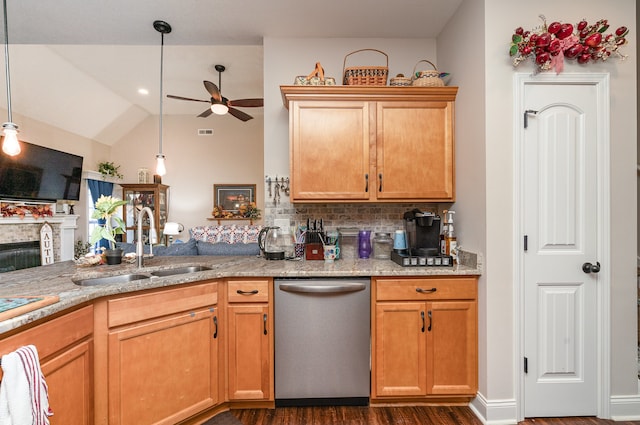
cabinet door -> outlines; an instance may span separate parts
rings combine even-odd
[[[254,304],[231,305],[228,307],[229,343],[229,367],[228,374],[229,400],[270,400],[272,396],[271,386],[271,370],[272,366],[270,353],[271,347],[271,321],[269,317],[269,311],[268,304],[258,303]]]
[[[49,403],[55,415],[49,418],[51,425],[76,424],[93,424],[92,357],[92,340],[81,343],[41,365],[49,390]]]
[[[109,424],[174,424],[217,403],[218,399],[218,344],[216,320],[217,307],[166,317],[109,332]]]
[[[386,302],[376,304],[375,357],[374,369],[375,377],[372,397],[387,396],[421,396],[426,395],[427,382],[426,357],[426,303],[414,302]]]
[[[377,102],[376,125],[377,132],[376,141],[377,145],[376,157],[377,169],[375,179],[375,191],[377,199],[386,200],[420,200],[427,201],[454,200],[454,167],[453,102],[441,101],[404,102],[398,101],[390,102],[381,101]]]
[[[55,414],[50,419],[51,425],[62,425],[73,424],[84,425],[93,423],[93,384],[94,380],[93,369],[93,306],[87,306],[69,313],[32,328],[0,340],[0,355],[4,355],[17,349],[22,346],[32,344],[36,346],[40,359],[40,365],[48,387],[50,405]]]
[[[370,131],[370,107],[368,102],[356,101],[336,101],[330,102],[301,101],[293,102],[290,108],[290,139],[291,201],[308,200],[368,200],[373,189],[370,173],[370,145],[372,138]]]
[[[428,394],[464,394],[475,395],[477,390],[477,305],[475,301],[461,301],[451,302],[427,302],[427,359]]]

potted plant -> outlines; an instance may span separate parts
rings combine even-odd
[[[92,218],[104,220],[104,223],[96,227],[93,231],[90,238],[90,243],[94,244],[103,238],[109,242],[109,248],[105,253],[108,264],[120,264],[122,257],[122,249],[116,249],[115,244],[115,235],[125,233],[125,226],[123,220],[115,214],[118,208],[127,204],[127,202],[114,197],[103,195],[96,201]]]
[[[105,161],[98,163],[98,171],[105,177],[112,177],[122,179],[123,175],[119,171],[120,166],[116,165],[112,162]]]

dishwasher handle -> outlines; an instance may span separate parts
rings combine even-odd
[[[361,291],[366,289],[366,283],[350,283],[344,282],[328,285],[315,285],[312,283],[280,283],[278,286],[280,290],[293,293],[320,293],[324,294],[356,292]]]

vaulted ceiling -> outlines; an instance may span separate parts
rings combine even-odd
[[[160,34],[152,27],[153,20],[164,20],[172,26],[172,32],[164,36],[164,93],[205,100],[209,98],[201,81],[208,80],[218,84],[218,74],[213,67],[222,63],[227,69],[222,76],[222,92],[229,99],[263,96],[263,68],[262,41],[264,37],[337,38],[433,38],[438,34],[463,0],[328,0],[312,3],[289,0],[120,0],[98,1],[76,0],[7,0],[9,30],[12,107],[14,112],[107,144],[112,144],[147,116],[159,114]],[[208,106],[204,103],[173,100],[163,99],[163,114],[197,115]],[[0,72],[0,106],[6,107],[4,72]],[[261,107],[244,110],[253,115],[260,114]],[[139,88],[147,88],[149,95],[139,95]],[[4,54],[0,61],[4,71]]]

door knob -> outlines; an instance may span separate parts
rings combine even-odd
[[[582,269],[584,273],[598,273],[600,270],[600,263],[598,262],[594,265],[588,262],[586,262],[582,265]]]

